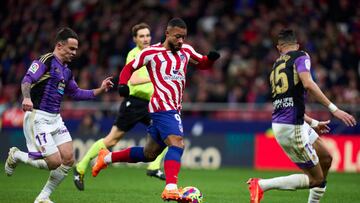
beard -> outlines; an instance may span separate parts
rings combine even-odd
[[[180,50],[181,46],[178,48],[173,44],[171,43],[169,43],[169,46],[172,53],[175,53]]]

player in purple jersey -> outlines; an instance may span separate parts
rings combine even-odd
[[[305,173],[267,179],[252,178],[248,180],[251,203],[259,203],[263,196],[263,192],[273,189],[285,190],[310,189],[308,200],[309,203],[318,203],[325,192],[326,186],[326,177],[332,161],[332,158],[318,134],[326,133],[330,130],[327,125],[330,121],[319,122],[305,114],[305,97],[306,91],[312,95],[323,105],[327,107],[334,117],[338,118],[348,126],[352,126],[356,125],[356,121],[353,116],[341,110],[337,107],[325,96],[317,85],[312,79],[310,72],[311,64],[309,55],[305,51],[300,51],[295,34],[292,30],[285,29],[278,34],[277,48],[280,53],[280,57],[274,63],[270,77],[274,110],[272,116],[272,128],[274,132],[275,138],[289,158]]]
[[[78,47],[78,37],[76,33],[69,28],[61,28],[56,35],[54,52],[43,55],[38,59],[33,61],[22,81],[21,87],[23,96],[22,108],[25,112],[23,128],[28,150],[28,153],[20,151],[17,147],[10,148],[8,157],[5,164],[5,172],[8,176],[12,175],[19,161],[38,168],[43,169],[50,170],[50,175],[48,180],[41,192],[35,200],[35,202],[52,202],[49,198],[50,195],[61,182],[66,177],[74,162],[72,139],[60,115],[60,106],[62,99],[65,94],[77,100],[88,100],[93,99],[98,95],[109,90],[114,85],[111,81],[111,77],[105,78],[99,88],[91,90],[84,90],[79,88],[67,64],[75,57]]]

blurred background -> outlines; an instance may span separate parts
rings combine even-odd
[[[356,0],[320,0],[316,1],[300,0],[229,0],[225,1],[217,0],[149,0],[145,1],[75,0],[70,1],[52,0],[29,1],[23,0],[9,0],[0,2],[0,106],[1,128],[0,159],[5,160],[8,148],[15,145],[26,149],[22,129],[23,112],[20,108],[22,98],[20,90],[20,83],[32,60],[45,53],[53,51],[53,42],[57,29],[62,26],[69,26],[77,32],[80,38],[79,43],[78,57],[70,66],[80,87],[84,89],[91,89],[99,86],[104,77],[111,75],[116,79],[124,64],[127,54],[134,46],[131,34],[131,27],[140,22],[147,22],[152,27],[152,43],[160,42],[164,35],[164,31],[169,18],[178,17],[184,19],[188,27],[188,36],[186,41],[202,54],[214,49],[221,53],[221,57],[209,71],[199,71],[189,67],[184,98],[184,128],[188,145],[183,159],[186,166],[193,168],[218,168],[224,166],[246,167],[260,169],[293,169],[294,167],[278,147],[271,131],[271,113],[272,109],[268,77],[272,64],[279,55],[273,42],[280,29],[287,27],[296,30],[301,48],[310,54],[312,61],[312,74],[316,82],[329,99],[358,118],[360,114],[359,78],[360,74],[360,3]],[[74,102],[65,97],[62,115],[74,139],[78,159],[95,140],[106,135],[111,127],[121,101],[115,89],[91,102]],[[319,120],[332,119],[330,134],[324,137],[334,157],[332,170],[360,172],[360,127],[348,128],[333,118],[326,108],[316,104],[314,98],[308,97],[308,113]],[[125,137],[115,148],[119,149],[134,144],[142,144],[146,128],[140,124]]]

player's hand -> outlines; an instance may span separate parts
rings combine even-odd
[[[106,93],[107,92],[114,86],[114,83],[111,81],[112,77],[107,77],[107,78],[103,80],[101,85],[101,89],[104,89]]]
[[[24,98],[22,103],[22,107],[23,111],[32,111],[33,109],[33,104],[30,98]]]
[[[331,128],[327,125],[330,123],[330,120],[326,120],[328,121],[320,121],[316,127],[313,127],[314,130],[320,135],[320,134],[324,134],[329,133],[330,129]]]
[[[354,117],[351,115],[340,109],[339,109],[335,111],[334,110],[333,114],[335,117],[342,121],[345,125],[350,126],[352,127],[356,125],[356,121]]]
[[[216,51],[210,51],[207,55],[208,59],[212,61],[213,61],[217,60],[220,56],[220,54]]]
[[[119,84],[118,87],[118,92],[121,97],[128,97],[129,95],[129,89],[128,85],[124,84]]]

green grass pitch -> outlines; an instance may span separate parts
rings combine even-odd
[[[54,202],[67,203],[77,202],[94,203],[116,202],[117,203],[148,203],[163,202],[160,197],[162,191],[165,183],[157,179],[145,176],[145,169],[132,167],[121,166],[119,167],[110,167],[100,173],[98,177],[94,178],[88,173],[85,180],[85,191],[78,191],[75,187],[72,181],[72,170],[69,175],[51,197]],[[195,186],[199,188],[204,196],[204,202],[209,203],[220,203],[249,202],[249,196],[245,182],[249,177],[261,177],[266,178],[295,173],[293,172],[257,171],[248,169],[228,168],[217,170],[198,170],[182,169],[179,178],[179,186]],[[3,163],[0,172],[0,203],[6,203],[15,202],[19,203],[32,202],[40,191],[47,179],[48,171],[31,168],[31,167],[21,164],[17,167],[12,177],[8,177],[4,174]],[[360,174],[352,173],[329,173],[327,191],[321,202],[337,203],[360,202]],[[307,202],[308,190],[290,191],[277,191],[273,190],[266,193],[262,202],[267,203],[276,203],[283,202],[302,203]]]

